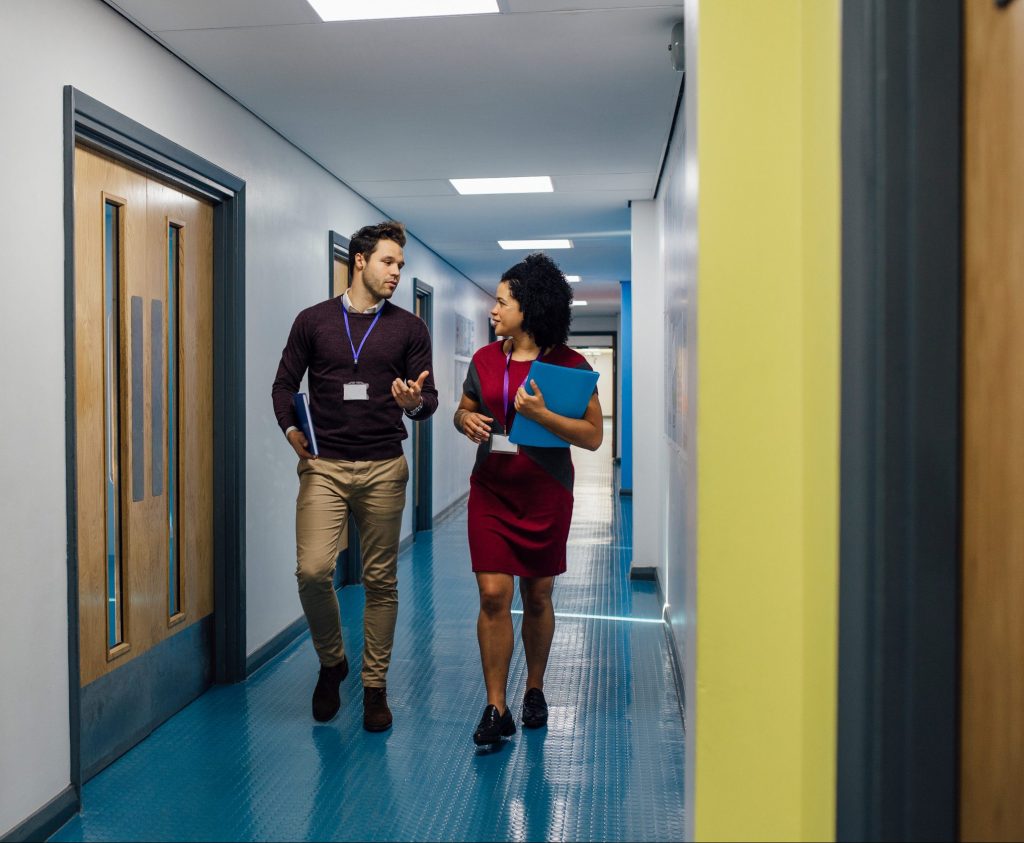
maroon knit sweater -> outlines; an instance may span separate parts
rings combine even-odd
[[[438,394],[434,383],[430,335],[422,319],[387,301],[377,323],[362,348],[356,370],[342,311],[342,300],[339,296],[303,310],[294,321],[272,388],[274,411],[282,431],[298,424],[293,407],[293,394],[299,390],[301,379],[308,368],[310,408],[320,456],[346,460],[380,460],[400,456],[407,433],[402,410],[390,392],[394,378],[416,379],[424,369],[430,372],[422,387],[423,408],[412,418],[418,422],[430,417],[438,407]],[[375,315],[348,313],[353,343],[357,351]],[[368,383],[369,401],[343,401],[343,384],[354,380]]]

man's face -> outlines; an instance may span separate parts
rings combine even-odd
[[[360,254],[355,257],[358,262],[365,262],[362,271],[363,284],[370,293],[379,299],[390,299],[399,283],[401,270],[404,265],[404,255],[402,247],[390,240],[380,239],[374,251],[368,257]]]

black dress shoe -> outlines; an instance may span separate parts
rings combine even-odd
[[[529,688],[526,693],[523,700],[522,721],[524,728],[538,728],[546,725],[548,718],[548,707],[543,692],[536,688]]]
[[[474,744],[479,745],[488,745],[500,743],[502,738],[515,734],[516,728],[513,717],[507,707],[504,714],[499,714],[495,705],[486,705],[481,720],[473,736]]]
[[[364,729],[371,732],[380,732],[385,731],[391,727],[393,721],[392,714],[388,705],[386,687],[364,687]]]
[[[333,718],[340,708],[340,701],[339,686],[349,673],[348,657],[344,657],[342,661],[336,665],[332,666],[321,665],[318,680],[312,696],[312,710],[314,719],[320,722],[326,722]]]

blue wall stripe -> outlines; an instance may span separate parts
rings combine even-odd
[[[621,281],[621,333],[622,397],[620,471],[620,481],[621,491],[631,493],[633,474],[632,458],[633,453],[632,416],[632,317],[631,286],[630,281]]]

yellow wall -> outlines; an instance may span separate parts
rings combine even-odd
[[[698,442],[697,631],[694,831],[698,840],[817,840],[834,838],[838,519],[839,299],[839,71],[840,0],[704,0],[700,3],[696,78],[699,175]]]

